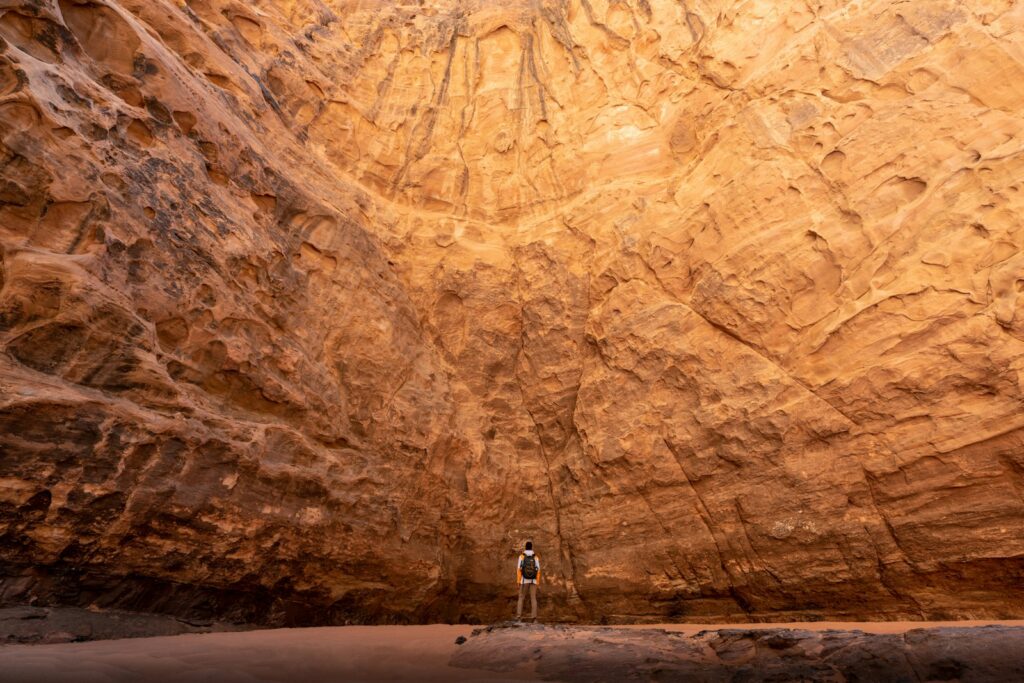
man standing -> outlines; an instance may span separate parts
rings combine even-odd
[[[517,562],[517,580],[519,591],[516,620],[521,618],[525,593],[528,589],[531,599],[531,619],[536,622],[537,614],[537,599],[536,592],[540,574],[540,562],[533,549],[532,541],[526,541],[524,552],[519,555]]]

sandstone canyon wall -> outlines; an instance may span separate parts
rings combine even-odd
[[[1013,0],[510,0],[362,1],[326,0],[0,0],[0,599],[8,603],[95,605],[272,623],[494,619],[508,616],[513,552],[530,537],[545,565],[544,613],[577,620],[997,617],[1024,616],[1024,3]]]

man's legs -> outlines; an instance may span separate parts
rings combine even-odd
[[[529,588],[531,600],[531,607],[532,609],[531,618],[535,621],[537,617],[537,587],[536,583],[529,584]]]
[[[526,589],[526,584],[520,583],[519,588],[518,602],[517,606],[516,619],[520,619],[521,617],[523,605],[525,589]]]

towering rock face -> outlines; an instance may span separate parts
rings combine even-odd
[[[1024,592],[1024,90],[1024,5],[1008,0],[725,1],[711,0],[346,2],[327,0],[0,0],[0,570],[3,601],[112,606],[278,623],[498,618],[507,614],[515,549],[530,537],[541,551],[546,612],[568,620],[1019,616]]]

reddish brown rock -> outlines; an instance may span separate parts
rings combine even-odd
[[[638,629],[499,625],[475,630],[451,658],[452,665],[469,670],[485,669],[549,681],[688,680],[707,682],[760,681],[933,681],[950,680],[995,683],[1019,678],[1024,672],[1024,657],[1018,649],[1023,634],[1019,627],[999,626],[912,629],[903,633],[866,633],[858,630],[746,629],[709,630],[691,634],[655,629]]]
[[[1021,253],[1024,9],[1002,0],[836,3],[516,2],[342,3],[313,0],[0,0],[0,565],[2,601],[117,607],[278,623],[496,618],[509,614],[514,549],[532,537],[545,563],[545,611],[562,619],[682,619],[1000,617],[1019,615],[1024,588]]]

